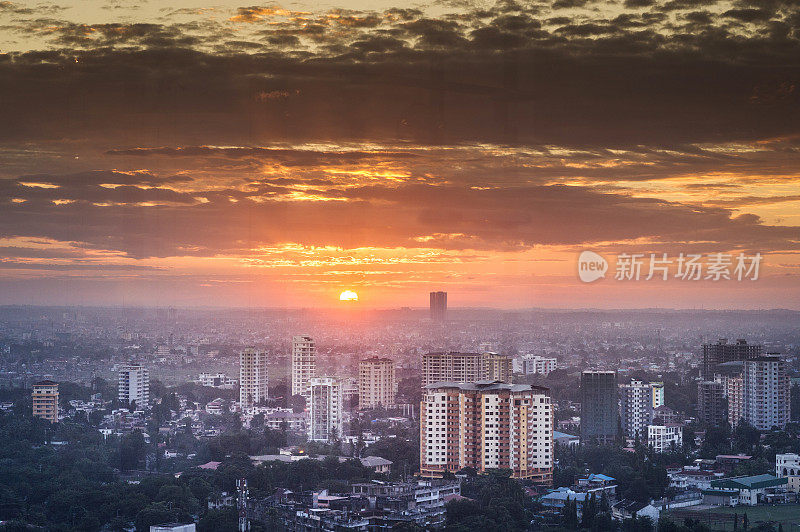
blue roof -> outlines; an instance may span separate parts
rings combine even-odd
[[[602,474],[591,474],[587,477],[591,481],[595,480],[604,481],[615,481],[616,479],[612,477]]]

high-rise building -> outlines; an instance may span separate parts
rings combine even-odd
[[[619,385],[619,405],[620,423],[626,437],[632,439],[639,438],[643,440],[647,437],[647,426],[653,422],[653,412],[652,385],[634,380],[629,384]]]
[[[309,336],[305,335],[293,336],[292,351],[292,395],[303,395],[308,401],[310,398],[310,380],[316,376],[316,345],[314,340]]]
[[[528,354],[522,358],[522,373],[526,374],[539,374],[546,377],[551,372],[555,370],[557,366],[557,359]]]
[[[483,367],[482,362],[481,353],[441,352],[425,353],[422,358],[422,382],[423,386],[439,382],[475,382],[481,380]]]
[[[435,292],[430,292],[430,317],[435,322],[442,322],[446,320],[447,306],[447,292],[439,291]]]
[[[724,384],[727,401],[727,418],[731,427],[735,428],[744,416],[744,381],[742,375],[725,377]]]
[[[702,381],[698,382],[697,414],[698,421],[703,425],[711,427],[715,426],[719,426],[726,421],[727,407],[725,396],[724,383],[718,379],[713,381]]]
[[[540,387],[481,381],[472,383],[440,382],[425,387],[420,412],[420,460],[422,476],[435,477],[470,466],[480,472],[496,468],[510,469],[514,478],[529,479],[540,485],[550,485],[552,481],[553,455],[553,413],[548,389]]]
[[[782,430],[790,419],[790,383],[787,373],[786,363],[777,355],[772,354],[761,356],[745,361],[743,380],[744,392],[744,420],[758,430],[766,431],[776,427]]]
[[[612,371],[592,371],[588,370],[581,373],[581,413],[580,436],[582,442],[590,442],[594,441],[601,444],[610,444],[615,440],[618,430],[618,394],[616,373]]]
[[[703,344],[703,359],[702,378],[707,381],[713,380],[713,376],[717,365],[728,362],[737,361],[743,361],[760,356],[763,352],[763,346],[748,344],[746,340],[742,339],[738,339],[735,343],[728,343],[728,339],[722,338],[715,344]]]
[[[240,407],[245,411],[251,408],[268,397],[268,379],[267,354],[265,351],[252,348],[246,348],[240,354],[240,374],[239,378],[240,392]]]
[[[481,380],[498,381],[507,383],[511,383],[513,379],[512,365],[512,361],[511,357],[492,352],[486,352],[481,355],[482,373]]]
[[[329,377],[321,377],[319,378],[311,378],[309,382],[310,400],[310,409],[308,430],[309,434],[309,440],[316,441],[330,441],[342,436],[343,407],[341,383],[336,379]]]
[[[664,382],[651,382],[650,386],[652,390],[652,406],[654,409],[664,405],[665,403]]]
[[[141,408],[147,408],[149,405],[149,387],[150,385],[148,369],[139,364],[131,364],[122,367],[119,372],[118,379],[118,399],[124,405],[130,405],[135,403],[136,407]]]
[[[58,402],[59,398],[58,383],[48,380],[44,380],[35,383],[32,387],[32,410],[33,416],[44,419],[52,423],[58,422]]]
[[[359,408],[364,409],[393,406],[395,402],[396,385],[395,376],[395,364],[393,360],[388,358],[380,358],[376,356],[360,361],[359,366]]]

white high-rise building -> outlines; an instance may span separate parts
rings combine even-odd
[[[619,409],[621,425],[626,437],[644,439],[647,435],[647,427],[653,420],[653,405],[652,395],[653,389],[650,384],[646,384],[634,379],[630,384],[619,385]]]
[[[130,364],[122,367],[119,372],[118,381],[118,398],[121,403],[125,405],[129,405],[133,402],[139,408],[147,408],[149,405],[149,371],[141,365]]]
[[[364,409],[393,406],[395,402],[396,385],[395,378],[395,366],[394,361],[388,358],[380,358],[376,356],[360,361],[359,366],[359,408]]]
[[[761,431],[769,431],[775,426],[782,430],[789,421],[790,403],[790,381],[787,375],[786,364],[778,355],[763,355],[745,361],[743,378],[744,394],[743,416],[746,422]]]
[[[309,440],[316,441],[330,441],[335,438],[340,438],[342,434],[343,409],[342,392],[341,384],[337,379],[329,377],[311,378],[309,383],[310,395],[310,409],[308,430],[309,434]]]
[[[522,358],[522,373],[526,374],[540,374],[546,377],[551,372],[555,370],[557,365],[557,359],[528,354]]]
[[[267,356],[266,352],[257,350],[252,348],[244,349],[240,354],[240,405],[243,411],[251,408],[268,397],[268,379]]]
[[[316,376],[316,345],[314,340],[310,336],[304,335],[293,337],[292,348],[292,395],[301,395],[305,397],[307,401],[310,399],[310,390],[309,386],[310,380]]]

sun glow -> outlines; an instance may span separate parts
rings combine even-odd
[[[350,290],[346,290],[341,293],[339,297],[340,301],[358,301],[358,294],[355,292]]]

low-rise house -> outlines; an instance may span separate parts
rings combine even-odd
[[[628,499],[623,499],[612,506],[612,517],[618,520],[627,519],[635,517],[649,517],[655,523],[659,522],[660,510],[650,503],[645,503]]]

